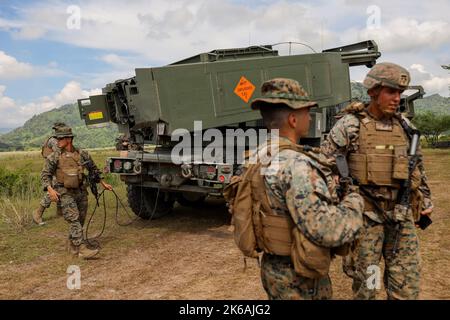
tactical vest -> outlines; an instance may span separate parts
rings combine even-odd
[[[278,215],[273,212],[266,192],[266,188],[261,170],[261,163],[250,165],[241,177],[236,177],[226,189],[224,193],[225,198],[232,205],[232,223],[234,227],[234,236],[236,244],[245,255],[251,257],[257,257],[259,251],[282,256],[290,256],[296,272],[302,276],[310,278],[320,278],[328,275],[332,254],[330,249],[318,246],[308,240],[294,223],[290,215]],[[286,149],[304,153],[318,161],[318,157],[311,152],[307,153],[302,146],[280,141],[279,152]],[[343,248],[336,250],[335,254],[345,254]]]
[[[48,143],[50,139],[54,138],[50,136],[47,139],[43,145],[41,149],[41,155],[45,158],[47,158],[52,152],[53,154],[53,149],[49,147]]]
[[[58,161],[56,172],[56,179],[59,184],[63,184],[65,188],[72,189],[79,188],[82,182],[83,178],[83,169],[81,163],[81,154],[77,151],[71,152],[63,151],[60,155]]]
[[[400,188],[402,180],[408,179],[408,157],[407,153],[408,147],[408,140],[400,123],[396,117],[392,117],[392,122],[388,124],[378,121],[370,117],[365,112],[361,112],[355,115],[360,119],[359,146],[357,151],[350,154],[348,159],[350,171],[353,177],[357,179],[360,185],[371,185],[392,187],[398,189]]]

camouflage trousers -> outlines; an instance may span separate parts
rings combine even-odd
[[[40,202],[40,205],[45,208],[47,209],[51,206],[51,202],[52,202],[48,193],[49,192],[45,192],[44,196],[43,197]],[[60,205],[60,202],[57,202],[57,206],[59,209]]]
[[[43,197],[40,202],[40,205],[45,208],[47,209],[51,206],[51,202],[52,202],[48,193],[49,192],[45,192],[44,196]],[[56,179],[57,178],[53,177],[53,185],[57,183]],[[60,202],[57,202],[57,206],[59,209],[60,205]]]
[[[385,269],[383,279],[388,299],[417,299],[419,294],[420,271],[419,244],[415,225],[412,219],[403,222],[397,238],[397,232],[394,225],[382,224],[373,221],[365,216],[365,229],[357,242],[350,255],[343,259],[344,272],[354,279],[352,288],[355,299],[367,300],[376,298],[375,273],[380,262],[382,256],[385,262]],[[397,253],[393,255],[393,248],[397,240]]]
[[[87,212],[88,206],[88,194],[86,189],[82,188],[77,189],[73,189],[57,188],[56,191],[61,194],[60,201],[62,209],[63,216],[65,220],[69,223],[69,239],[73,245],[78,246],[83,243],[83,227]]]
[[[319,279],[311,279],[300,276],[296,273],[289,257],[266,254],[264,254],[261,263],[261,278],[263,286],[270,300],[315,300],[332,299],[332,292],[331,281],[329,276]]]

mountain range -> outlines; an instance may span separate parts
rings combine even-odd
[[[93,129],[88,129],[80,117],[77,104],[69,104],[34,116],[30,119],[22,126],[11,131],[5,134],[0,135],[0,151],[11,150],[28,150],[39,149],[43,143],[50,135],[52,131],[52,125],[56,122],[64,122],[72,128],[75,135],[75,146],[82,148],[92,148],[109,147],[114,145],[115,139],[118,134],[117,126],[111,123],[109,127]]]

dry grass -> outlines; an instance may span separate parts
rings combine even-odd
[[[27,152],[12,152],[0,153],[0,164],[6,177],[10,177],[12,181],[4,191],[6,184],[0,191],[0,222],[0,226],[8,227],[18,232],[23,232],[25,228],[32,226],[31,212],[36,209],[39,201],[44,194],[41,187],[39,175],[43,165],[43,159],[39,151],[29,151]],[[89,152],[100,169],[103,169],[106,158],[116,154],[112,149],[100,149]],[[119,177],[108,174],[105,179],[114,186],[119,185]]]
[[[27,226],[31,225],[31,214],[29,211],[29,204],[21,201],[14,201],[14,202],[7,198],[3,198],[5,199],[0,199],[0,222],[8,226],[17,232],[23,232]]]

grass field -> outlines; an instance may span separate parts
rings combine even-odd
[[[9,197],[1,196],[0,212],[0,299],[225,299],[267,299],[259,279],[259,269],[255,261],[249,261],[245,273],[242,256],[236,247],[229,229],[229,217],[222,200],[210,200],[201,208],[196,209],[176,206],[172,214],[154,221],[137,220],[128,227],[120,227],[115,222],[115,202],[111,194],[107,194],[107,217],[105,233],[100,240],[102,250],[97,260],[84,261],[72,258],[65,253],[65,241],[68,231],[67,223],[61,218],[56,217],[54,204],[44,215],[47,224],[41,228],[32,224],[30,216],[39,203],[39,197],[33,197],[25,193]],[[446,275],[450,268],[450,218],[448,214],[450,203],[448,193],[450,150],[425,150],[425,162],[435,205],[432,226],[424,232],[420,231],[422,265],[421,299],[450,299],[450,278]],[[37,175],[42,167],[42,159],[38,152],[0,154],[0,168],[7,170],[29,170],[30,175]],[[334,260],[331,273],[334,285],[334,298],[351,299],[350,280],[341,273],[340,260]],[[71,265],[78,265],[82,271],[82,290],[67,290],[67,268]],[[93,158],[99,167],[103,167],[105,158],[116,153],[110,150],[92,151]],[[116,178],[110,178],[118,194],[126,203],[125,188]],[[96,216],[91,226],[92,234],[98,232],[103,223],[101,210]],[[5,217],[13,218],[16,214],[7,201],[14,205],[17,215],[24,216],[21,227],[14,226],[14,221],[6,221]],[[120,207],[118,216],[122,222],[130,221],[125,211]],[[90,195],[90,213],[94,207],[94,201]],[[379,298],[384,298],[384,294],[380,291]]]

